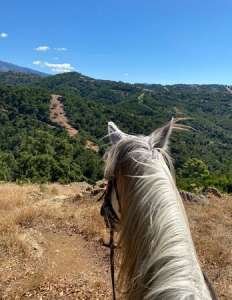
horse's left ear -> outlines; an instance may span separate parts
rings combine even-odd
[[[118,143],[125,135],[113,122],[108,122],[108,133],[111,143],[114,144]]]

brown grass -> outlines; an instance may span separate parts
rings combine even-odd
[[[220,299],[232,299],[232,220],[232,198],[225,195],[223,198],[218,198],[214,196],[209,196],[209,204],[205,205],[186,203],[186,207],[190,222],[191,229],[196,248],[204,271],[208,274],[216,289]]]
[[[104,273],[109,264],[105,262],[106,252],[100,246],[99,240],[107,237],[104,223],[99,213],[101,203],[95,201],[92,196],[84,196],[83,200],[71,201],[76,194],[82,190],[79,184],[65,185],[56,184],[48,185],[29,185],[1,184],[0,189],[0,299],[21,299],[29,298],[38,299],[43,296],[43,299],[55,299],[59,298],[68,299],[111,299],[106,282],[109,278],[109,274]],[[211,279],[220,299],[232,299],[232,197],[225,196],[221,199],[211,196],[207,205],[185,203],[196,248],[203,268]],[[87,264],[85,275],[78,273],[78,264]],[[94,271],[100,271],[104,275],[91,275]],[[66,265],[59,265],[62,260]],[[89,262],[86,258],[90,255]],[[84,244],[78,244],[85,240]]]

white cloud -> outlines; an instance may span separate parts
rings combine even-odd
[[[129,73],[124,73],[123,75],[127,77],[128,75],[129,77]]]
[[[34,63],[32,64],[37,65],[42,65],[44,63],[41,61],[37,60],[32,62]]]
[[[1,32],[0,34],[0,38],[7,38],[8,36],[8,34],[4,32]]]
[[[59,47],[61,48],[54,48],[55,51],[59,51],[60,52],[65,51],[69,50],[68,49],[64,47]]]
[[[39,46],[33,50],[41,52],[45,52],[51,49],[50,48],[49,46],[48,46]]]
[[[66,47],[62,47],[52,48],[51,47],[46,45],[41,45],[43,46],[39,46],[34,49],[35,51],[42,52],[46,52],[50,50],[53,50],[59,52],[64,52],[68,50]]]
[[[59,64],[46,62],[38,60],[34,60],[36,61],[31,62],[35,65],[42,67],[42,68],[45,67],[49,68],[50,70],[56,73],[64,73],[74,71],[75,69],[71,64],[67,63]]]
[[[75,69],[72,65],[68,63],[58,64],[51,63],[45,62],[44,65],[49,68],[54,72],[59,73],[64,73],[74,71]]]

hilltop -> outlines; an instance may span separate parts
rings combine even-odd
[[[20,178],[26,178],[35,180],[58,180],[60,176],[55,177],[51,175],[60,156],[53,140],[59,139],[65,144],[62,156],[62,161],[68,164],[67,157],[71,158],[79,170],[78,179],[96,180],[102,176],[100,157],[106,149],[106,141],[102,140],[106,133],[108,120],[112,120],[125,132],[141,134],[150,134],[152,130],[164,124],[172,117],[191,117],[186,123],[195,129],[189,132],[175,134],[172,139],[171,152],[174,158],[180,184],[184,187],[188,187],[190,182],[197,181],[198,175],[187,179],[185,169],[194,162],[197,166],[209,175],[201,179],[211,185],[215,185],[227,191],[232,191],[232,159],[232,94],[229,86],[217,85],[184,85],[131,84],[106,80],[99,80],[74,72],[45,77],[31,76],[31,74],[18,74],[10,72],[0,74],[0,102],[3,134],[7,134],[7,128],[17,136],[24,132],[33,139],[33,145],[43,137],[46,145],[45,150],[40,147],[36,148],[37,157],[47,155],[46,160],[47,169],[46,174],[36,175],[37,164],[32,163],[30,174],[21,174]],[[71,139],[63,129],[49,119],[49,108],[52,94],[62,95],[62,104],[70,125],[78,132],[78,136]],[[7,140],[1,139],[0,144],[1,153],[7,156],[11,153],[14,160],[19,164],[19,149],[15,148],[11,136]],[[99,154],[94,153],[84,147],[86,140],[93,141],[100,149]],[[29,155],[36,150],[23,147],[20,151]],[[63,179],[68,182],[75,178],[70,175],[62,175]],[[18,173],[14,171],[11,179],[17,178]],[[5,166],[8,170],[13,168],[10,166]],[[86,162],[83,167],[83,157]]]

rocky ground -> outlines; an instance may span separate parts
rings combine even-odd
[[[103,246],[103,240],[107,240],[108,236],[102,219],[99,214],[99,208],[102,203],[96,201],[102,191],[102,185],[92,187],[85,183],[76,183],[69,185],[52,184],[48,185],[28,185],[0,184],[0,299],[111,299],[111,292],[108,249]],[[185,202],[195,243],[203,268],[211,279],[220,299],[232,299],[232,206],[232,197],[225,195],[221,198],[210,194],[207,200],[201,203],[191,202]]]

